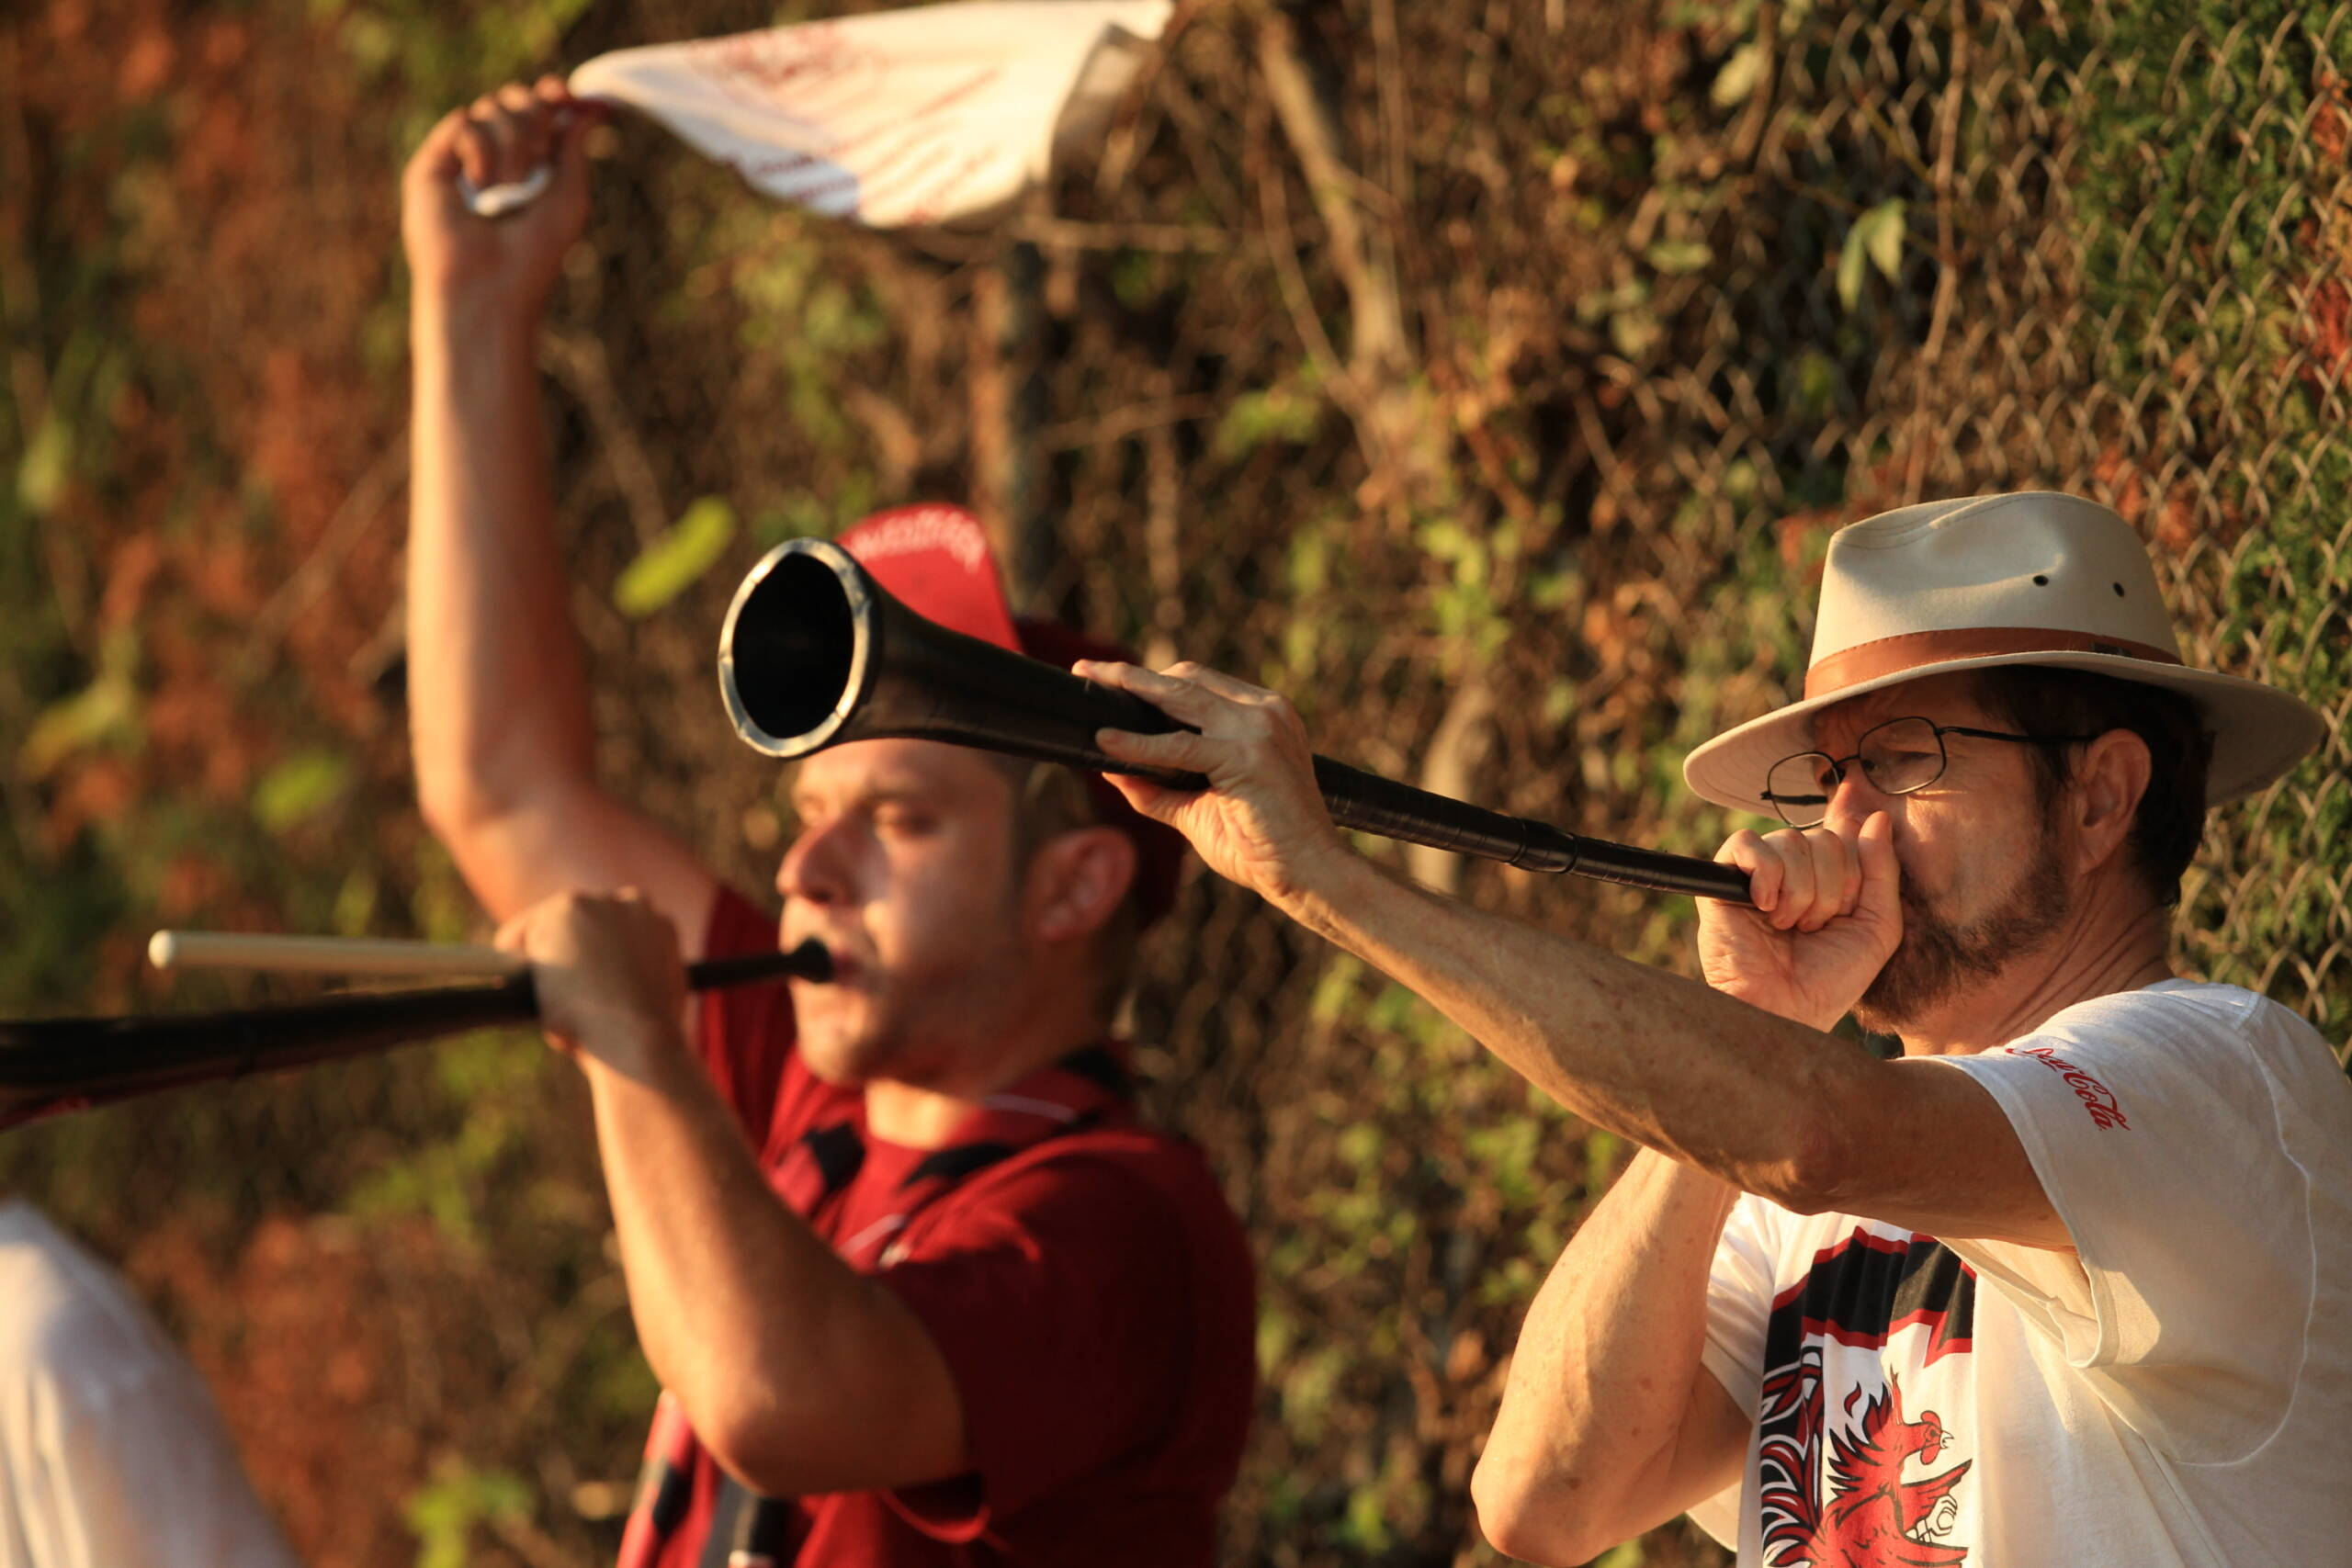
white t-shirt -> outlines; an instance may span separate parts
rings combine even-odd
[[[1690,1512],[1748,1568],[1846,1565],[2304,1568],[2352,1564],[2352,1085],[2310,1025],[2277,1004],[2236,987],[2175,980],[2070,1007],[2034,1034],[1977,1056],[1937,1059],[1984,1085],[2007,1115],[2080,1258],[1996,1242],[1939,1240],[1848,1214],[1797,1215],[1750,1194],[1737,1202],[1712,1267],[1705,1367],[1757,1421],[1744,1481]]]
[[[197,1373],[110,1271],[24,1203],[0,1201],[0,1568],[297,1568],[290,1550],[250,1488],[211,1397]]]

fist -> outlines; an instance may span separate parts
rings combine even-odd
[[[510,84],[443,118],[417,148],[402,176],[402,230],[405,247],[421,299],[480,295],[503,311],[535,317],[553,288],[565,253],[584,227],[588,206],[583,136],[605,114],[604,107],[573,98],[560,79],[548,75],[534,85]],[[459,186],[461,176],[478,190],[522,180],[542,166],[551,169],[550,185],[537,199],[504,217],[486,219],[469,209]]]
[[[1749,872],[1753,909],[1714,900],[1700,899],[1700,953],[1704,977],[1715,988],[1796,1021],[1826,1031],[1851,1009],[1894,952],[1902,936],[1899,863],[1894,852],[1893,818],[1878,811],[1855,828],[1825,824],[1765,834],[1743,829],[1725,841],[1714,859]]]
[[[630,1071],[642,1065],[650,1053],[684,1048],[681,1023],[687,992],[676,934],[669,920],[632,888],[612,895],[568,891],[543,901],[508,920],[495,937],[498,947],[531,960],[543,1028],[558,1048]]]

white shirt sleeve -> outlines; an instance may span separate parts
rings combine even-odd
[[[1707,1290],[1707,1336],[1702,1361],[1739,1408],[1753,1417],[1760,1404],[1763,1355],[1774,1290],[1776,1241],[1769,1233],[1764,1200],[1744,1193],[1734,1205],[1712,1260]]]
[[[2281,1421],[2301,1356],[2314,1280],[2308,1176],[2290,1148],[2258,1010],[2271,1006],[2246,992],[2177,983],[2103,998],[2069,1010],[2036,1034],[1974,1056],[1933,1060],[1971,1076],[1999,1102],[2076,1248],[2074,1256],[2010,1244],[1967,1240],[1948,1243],[2088,1381],[2120,1419],[2163,1450],[2189,1462],[2229,1462],[2253,1450]]]
[[[1777,1243],[1770,1234],[1764,1201],[1745,1193],[1736,1201],[1712,1261],[1707,1289],[1707,1337],[1702,1351],[1702,1366],[1753,1423],[1759,1406],[1765,1339],[1773,1296]],[[1736,1483],[1688,1510],[1691,1520],[1721,1544],[1736,1548],[1739,1539],[1743,1483]]]

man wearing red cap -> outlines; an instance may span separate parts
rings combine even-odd
[[[663,1389],[624,1564],[1208,1564],[1251,1406],[1253,1318],[1246,1244],[1196,1151],[1135,1124],[1125,1046],[1108,1037],[1137,931],[1171,898],[1182,840],[1136,816],[1100,780],[921,740],[855,741],[808,758],[790,785],[801,828],[777,871],[782,925],[720,885],[680,843],[595,783],[584,679],[554,535],[532,351],[540,309],[587,209],[581,115],[554,83],[507,89],[443,120],[413,158],[404,180],[404,232],[414,281],[414,459],[409,612],[413,732],[424,811],[514,948],[533,957],[548,1030],[587,1076],[635,1321]],[[911,608],[968,633],[1064,661],[1113,651],[1061,627],[1012,622],[979,524],[955,507],[885,513],[841,541]],[[822,942],[834,980],[684,996],[680,959],[774,948]],[[546,198],[499,220],[469,211],[458,181],[487,187],[553,161]]]
[[[1207,862],[1417,991],[1577,1115],[1643,1147],[1573,1240],[1531,1309],[1473,1488],[1488,1538],[1516,1558],[1574,1564],[1687,1510],[1752,1568],[1984,1568],[2056,1563],[2128,1568],[2344,1562],[2352,1525],[2343,1452],[2352,1416],[2352,1085],[2308,1022],[2256,993],[2172,974],[2169,919],[2208,807],[2275,781],[2326,735],[2326,721],[2289,692],[2184,664],[2143,544],[2114,512],[2074,496],[2030,492],[1925,503],[1852,525],[1831,541],[1804,699],[1700,747],[1685,777],[1708,800],[1780,819],[1734,835],[1718,857],[1748,872],[1755,908],[1700,904],[1702,986],[1398,884],[1348,849],[1316,793],[1299,719],[1277,696],[1207,670],[1086,671],[1155,702],[1193,732],[1102,736],[1113,757],[1208,777],[1189,795],[1128,780],[1130,797],[1184,829]],[[1832,1031],[1849,1011],[1904,1046],[1892,1061]]]

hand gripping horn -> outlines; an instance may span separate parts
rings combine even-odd
[[[791,760],[842,742],[890,737],[938,740],[1088,769],[1137,773],[1176,789],[1200,789],[1207,781],[1198,774],[1135,768],[1113,760],[1093,743],[1100,728],[1159,734],[1184,728],[1141,699],[933,623],[895,601],[847,551],[827,540],[799,539],[781,544],[755,566],[736,592],[722,630],[718,670],[728,709],[742,739],[768,756]],[[1498,861],[1524,870],[1580,874],[1645,889],[1748,904],[1748,875],[1732,866],[1574,835],[1532,819],[1511,817],[1403,784],[1317,756],[1314,774],[1334,820],[1343,828]]]

